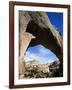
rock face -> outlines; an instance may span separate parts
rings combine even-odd
[[[28,64],[33,65],[38,65],[39,63],[39,61],[35,60],[31,60],[33,61],[28,61]]]
[[[26,68],[25,74],[25,78],[44,78],[49,77],[49,64],[42,64],[36,60],[34,60],[30,61],[26,62],[25,70]]]
[[[20,49],[20,57],[19,55],[20,61],[22,61],[22,57],[23,58],[26,51],[28,47],[34,46],[40,44],[41,44],[45,47],[51,50],[59,59],[61,64],[60,63],[61,70],[62,72],[63,60],[63,40],[61,34],[57,30],[51,23],[46,13],[44,12],[31,12],[27,11],[29,12],[23,11],[19,11],[19,24],[20,28],[19,26],[20,30],[19,29],[20,33],[20,36],[19,34],[20,40],[19,39]],[[22,67],[21,65],[20,67]],[[23,73],[24,75],[24,72]]]
[[[25,67],[25,78],[44,78],[55,77],[59,77],[62,75],[60,74],[59,73],[59,61],[56,60],[56,61],[49,63],[42,64],[38,61],[37,60],[33,60],[31,61],[27,61]]]
[[[29,62],[30,63],[25,66],[27,67],[38,68],[39,70],[40,71],[45,72],[43,73],[48,72],[49,74],[49,64],[42,64],[37,61],[37,60],[33,60]]]

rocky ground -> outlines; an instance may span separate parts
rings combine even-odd
[[[36,65],[34,61],[34,64],[34,66],[32,62],[32,64],[30,63],[31,64],[28,63],[25,68],[25,78],[43,78],[56,77],[60,77],[61,75],[59,72],[59,66],[58,62],[54,61],[56,62],[54,62],[49,65],[50,64],[44,64],[46,65],[42,64],[44,65],[38,64],[36,62]],[[48,67],[47,68],[47,66],[48,66]]]

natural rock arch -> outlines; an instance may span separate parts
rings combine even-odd
[[[19,14],[19,18],[20,22],[19,20],[20,24],[19,22],[20,28],[20,57],[19,55],[20,67],[19,74],[22,75],[20,78],[24,77],[23,76],[25,71],[24,68],[23,60],[24,54],[26,51],[28,47],[38,45],[36,44],[41,44],[45,47],[49,49],[59,58],[60,62],[60,70],[63,71],[62,69],[63,67],[63,42],[61,34],[57,30],[51,23],[46,13],[44,12],[28,12],[20,11]]]

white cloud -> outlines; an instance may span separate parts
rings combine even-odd
[[[39,45],[38,50],[38,52],[28,51],[30,50],[27,51],[25,57],[24,55],[24,60],[29,61],[36,59],[37,60],[42,63],[48,63],[52,62],[56,60],[58,60],[58,59],[50,50],[43,47],[44,46]],[[36,47],[36,49],[37,49],[37,48]]]
[[[48,49],[47,49],[42,46],[40,46],[39,51],[41,54],[48,54]]]
[[[24,58],[26,61],[35,60],[33,59],[40,60],[40,56],[38,56],[38,55],[34,53],[30,53],[28,50]]]

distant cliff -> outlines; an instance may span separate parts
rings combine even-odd
[[[56,61],[55,61],[51,63],[43,64],[39,63],[37,60],[34,60],[26,62],[25,71],[25,78],[42,78],[55,77],[52,75],[56,74],[54,72],[58,70],[59,70],[59,63]]]
[[[26,65],[26,67],[38,68],[40,70],[38,71],[47,72],[49,73],[49,64],[41,64],[40,62],[36,60],[31,60],[33,61],[29,61]]]

